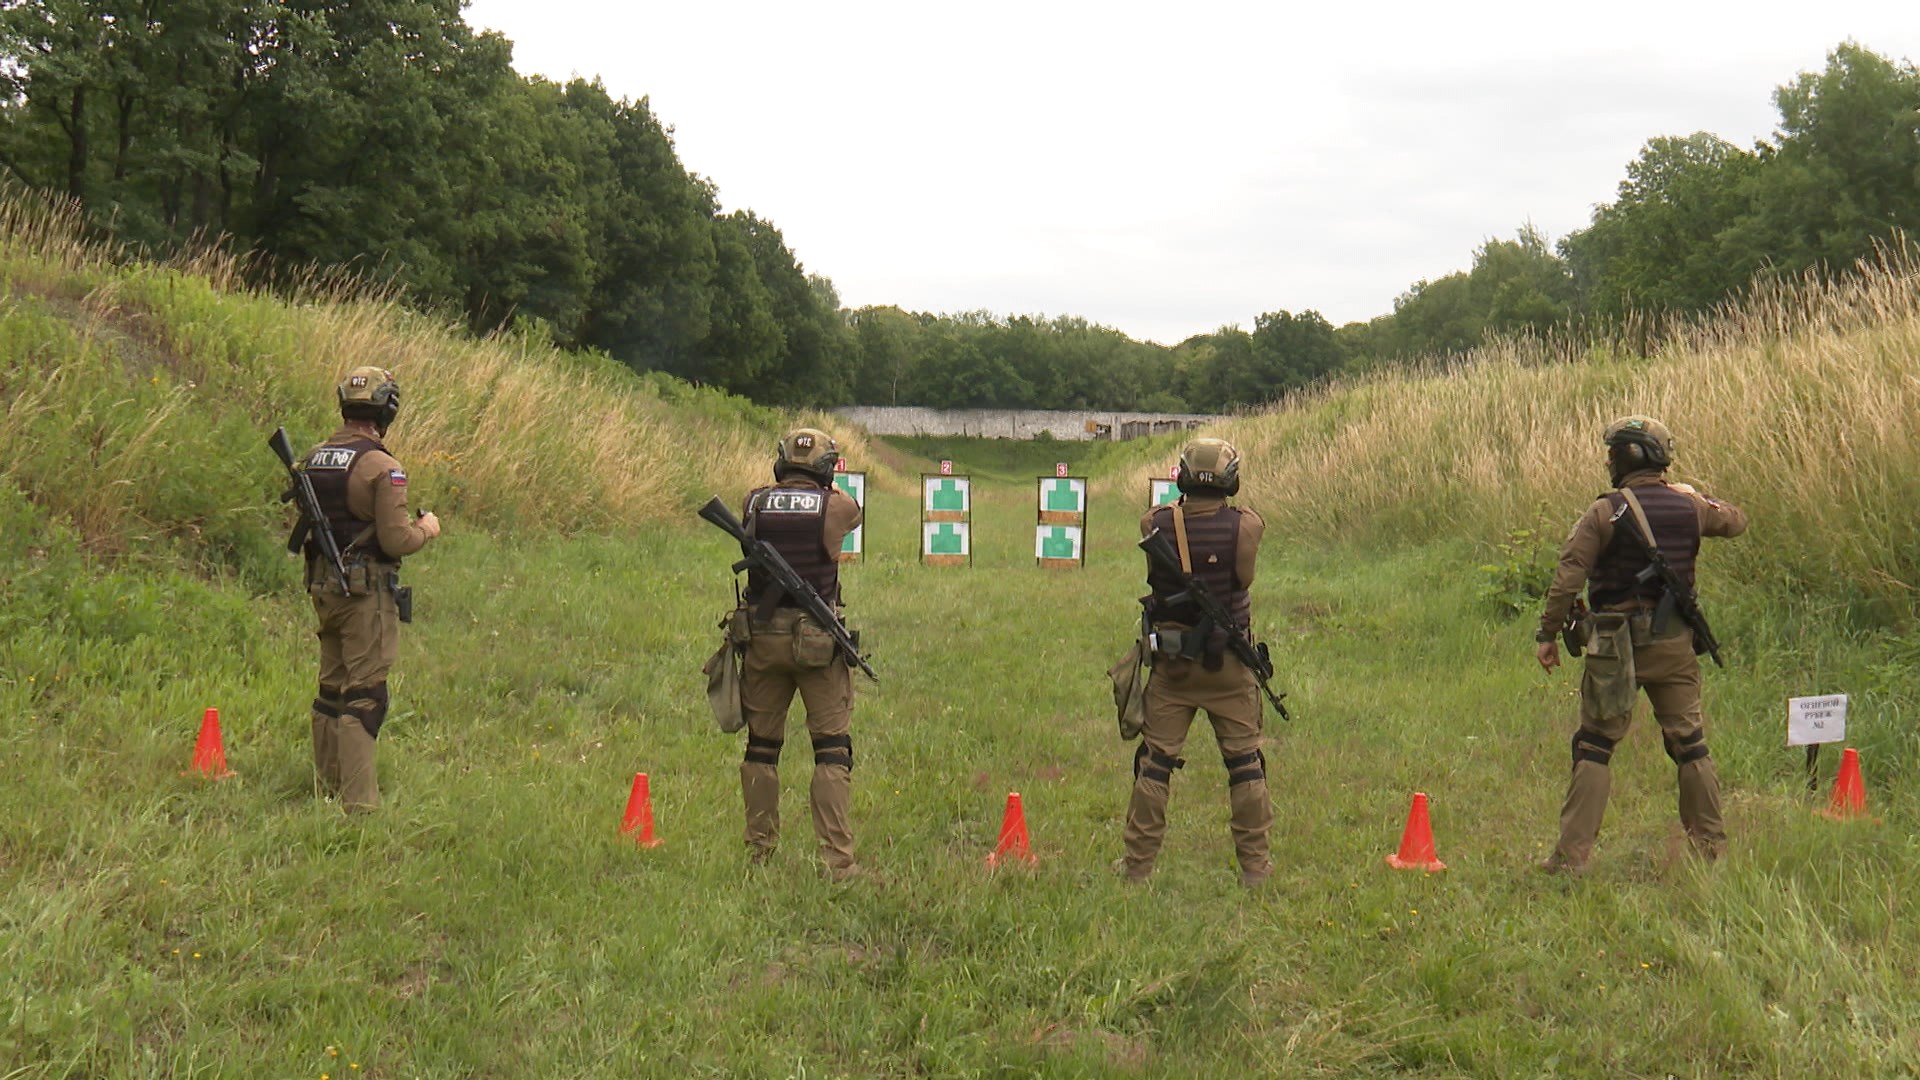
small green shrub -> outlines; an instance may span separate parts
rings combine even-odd
[[[1478,567],[1484,579],[1478,594],[1504,616],[1513,617],[1533,610],[1545,595],[1551,583],[1557,553],[1548,533],[1541,528],[1511,528],[1496,546],[1497,559]]]

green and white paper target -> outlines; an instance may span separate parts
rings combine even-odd
[[[970,555],[970,524],[966,522],[923,521],[923,556],[957,556],[962,557]]]
[[[1045,513],[1085,514],[1087,505],[1087,495],[1086,480],[1082,478],[1066,478],[1044,477],[1038,479],[1039,489],[1038,494],[1039,510]]]
[[[1150,507],[1154,507],[1171,504],[1177,501],[1180,493],[1177,488],[1177,481],[1172,479],[1152,479],[1150,483]]]
[[[970,478],[965,476],[930,476],[923,476],[923,511],[928,512],[949,512],[970,513]]]
[[[1066,560],[1078,560],[1082,559],[1083,531],[1080,526],[1040,524],[1036,526],[1035,559]]]
[[[847,471],[834,474],[834,485],[864,510],[866,482],[866,473],[862,472]],[[843,540],[840,554],[857,556],[863,554],[863,542],[864,524],[850,531]]]

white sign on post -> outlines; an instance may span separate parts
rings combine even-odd
[[[1841,742],[1845,740],[1847,695],[1788,698],[1788,731],[1787,746],[1799,746]]]

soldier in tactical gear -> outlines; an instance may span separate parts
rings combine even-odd
[[[376,366],[355,367],[338,385],[337,396],[343,423],[333,435],[306,455],[301,466],[313,487],[326,520],[313,526],[330,529],[347,569],[347,592],[310,539],[306,546],[306,585],[319,623],[320,665],[318,694],[312,704],[312,737],[317,783],[326,797],[337,797],[349,812],[374,809],[381,801],[375,766],[375,741],[389,708],[387,677],[396,656],[401,594],[397,576],[402,557],[415,553],[442,531],[437,517],[429,512],[414,521],[408,511],[406,473],[380,441],[399,410],[400,390],[390,373]]]
[[[848,663],[828,631],[818,625],[757,566],[751,569],[739,616],[751,627],[742,669],[742,703],[748,733],[741,774],[745,819],[745,841],[751,862],[762,864],[775,850],[779,828],[778,762],[784,745],[787,714],[796,690],[804,703],[814,762],[810,790],[812,818],[825,871],[834,881],[857,874],[849,819],[850,775],[854,759],[849,725],[854,685]],[[773,485],[752,490],[744,500],[742,522],[749,532],[772,547],[837,611],[840,602],[838,554],[845,536],[862,522],[862,509],[831,482],[839,455],[836,443],[825,431],[800,427],[779,440]]]
[[[1225,764],[1231,825],[1242,885],[1257,886],[1272,874],[1268,842],[1272,814],[1261,747],[1263,716],[1257,678],[1225,645],[1229,633],[1250,634],[1250,590],[1265,522],[1253,511],[1227,503],[1240,485],[1238,450],[1224,440],[1203,437],[1186,445],[1181,456],[1176,484],[1182,495],[1174,504],[1153,508],[1140,520],[1143,537],[1156,529],[1173,538],[1182,563],[1233,616],[1234,627],[1216,627],[1200,641],[1191,640],[1201,615],[1189,605],[1172,600],[1182,590],[1178,579],[1149,560],[1147,611],[1152,649],[1141,737],[1133,765],[1133,786],[1124,829],[1125,854],[1115,868],[1129,882],[1142,882],[1151,874],[1164,837],[1172,773],[1186,765],[1180,754],[1197,711],[1206,710]]]
[[[1696,853],[1711,861],[1723,853],[1726,841],[1717,774],[1705,741],[1697,635],[1684,619],[1670,616],[1673,604],[1661,605],[1665,587],[1659,577],[1643,573],[1653,560],[1646,547],[1649,540],[1690,591],[1701,537],[1738,537],[1747,527],[1747,515],[1736,506],[1698,494],[1690,485],[1665,481],[1674,441],[1663,424],[1647,416],[1628,416],[1608,425],[1604,435],[1613,490],[1598,497],[1575,524],[1562,550],[1536,638],[1538,662],[1549,672],[1560,663],[1555,636],[1585,586],[1593,622],[1581,687],[1580,725],[1572,739],[1572,773],[1562,813],[1560,836],[1553,853],[1540,865],[1544,871],[1578,873],[1588,866],[1610,792],[1610,757],[1628,729],[1638,689],[1646,690],[1668,754],[1677,766],[1680,821]]]

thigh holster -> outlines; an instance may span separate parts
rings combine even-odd
[[[749,732],[746,742],[744,761],[749,764],[756,764],[778,767],[784,740],[764,737]]]
[[[1239,755],[1222,757],[1227,770],[1229,787],[1265,778],[1265,761],[1263,751],[1258,749]]]
[[[1678,767],[1709,757],[1709,750],[1705,742],[1704,728],[1696,730],[1689,735],[1676,738],[1663,732],[1663,740],[1666,753]]]
[[[354,716],[371,738],[376,738],[388,712],[390,700],[387,682],[383,681],[372,686],[347,689],[341,692],[347,700],[341,714]]]
[[[818,736],[812,738],[815,765],[840,765],[851,771],[853,764],[853,752],[851,738],[849,734]]]
[[[1182,768],[1186,763],[1183,758],[1170,757],[1152,749],[1143,741],[1137,748],[1134,760],[1134,775],[1136,780],[1143,778],[1164,784],[1170,784],[1172,771]]]
[[[1617,741],[1582,727],[1575,732],[1572,739],[1572,758],[1575,766],[1584,761],[1589,761],[1604,767],[1608,766]]]

